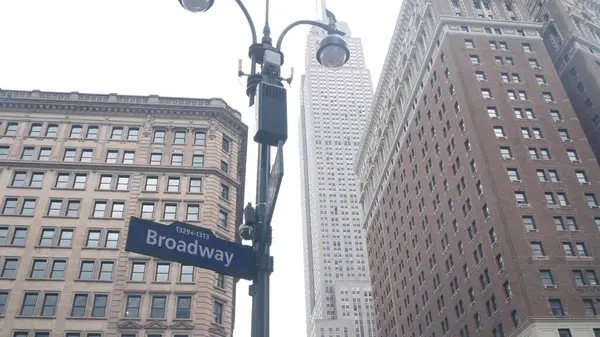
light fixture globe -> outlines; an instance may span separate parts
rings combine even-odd
[[[191,12],[196,13],[204,12],[210,9],[214,2],[214,0],[178,0],[182,7]]]
[[[316,55],[318,62],[325,67],[331,69],[336,69],[341,67],[346,64],[350,57],[350,53],[345,40],[340,35],[334,34],[330,34],[321,41]]]

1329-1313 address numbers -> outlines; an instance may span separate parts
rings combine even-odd
[[[206,240],[210,239],[210,238],[209,234],[202,231],[194,230],[188,228],[177,226],[176,227],[176,232],[182,234],[196,237],[202,239]]]

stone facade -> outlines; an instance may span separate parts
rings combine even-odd
[[[124,251],[129,216],[140,216],[164,223],[179,220],[209,228],[222,238],[239,241],[236,228],[242,215],[247,136],[247,127],[241,122],[241,115],[219,99],[194,99],[151,96],[133,96],[0,90],[0,185],[3,191],[0,210],[0,335],[14,337],[184,337],[231,336],[234,322],[235,280],[209,271],[159,260]]]

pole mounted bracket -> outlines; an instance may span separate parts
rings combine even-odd
[[[262,271],[268,272],[269,274],[273,272],[273,267],[274,261],[273,257],[267,254],[263,254],[257,253],[255,259],[256,263],[255,272]]]

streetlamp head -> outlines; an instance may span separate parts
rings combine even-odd
[[[340,35],[334,34],[328,34],[320,43],[316,56],[319,63],[325,67],[331,69],[336,69],[341,67],[346,64],[350,57],[350,53],[345,40]]]
[[[214,0],[178,0],[182,7],[183,7],[187,10],[195,13],[204,12],[210,9],[214,2]]]

